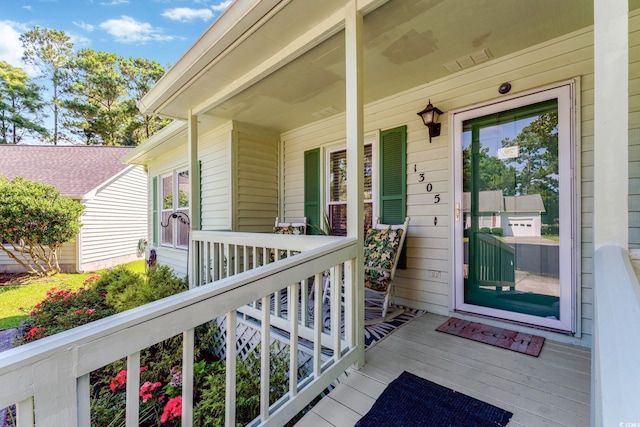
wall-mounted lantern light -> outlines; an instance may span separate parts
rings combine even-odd
[[[439,116],[442,112],[438,108],[433,106],[429,99],[429,102],[425,109],[417,113],[422,119],[424,124],[429,130],[429,139],[431,144],[431,137],[436,137],[440,135],[441,125],[440,123],[437,123]]]

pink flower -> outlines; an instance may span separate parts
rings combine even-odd
[[[127,371],[125,370],[121,370],[116,376],[114,380],[110,383],[110,391],[115,392],[118,387],[124,385],[126,382]]]
[[[143,399],[143,402],[145,402],[153,397],[152,394],[153,390],[162,386],[162,383],[158,382],[153,383],[149,381],[147,381],[141,386],[139,394]]]
[[[26,340],[30,340],[34,338],[40,333],[44,334],[47,330],[47,328],[43,327],[44,328],[37,327],[33,327],[28,331],[26,336],[25,338]]]
[[[85,310],[87,314],[91,314],[95,312],[97,310],[93,309],[87,309]]]
[[[89,284],[93,282],[98,280],[101,276],[95,274],[87,278],[84,282],[84,284]]]
[[[181,416],[182,410],[182,398],[180,395],[169,400],[165,406],[163,413],[160,418],[161,423],[165,423],[165,422],[169,421]]]

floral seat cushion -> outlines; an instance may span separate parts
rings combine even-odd
[[[274,234],[291,235],[301,235],[305,234],[304,231],[304,226],[295,226],[291,224],[287,225],[274,226],[273,231]],[[283,259],[287,258],[287,250],[281,250],[279,254],[280,255],[279,259]],[[270,257],[272,263],[275,259],[275,254],[272,250]]]
[[[290,224],[291,225],[279,226],[275,226],[272,231],[276,234],[291,235],[300,235],[304,234],[304,227],[302,226],[294,226]]]
[[[390,227],[386,229],[369,229],[365,237],[364,254],[365,266],[364,264],[365,287],[377,291],[386,291],[390,284],[391,280],[391,273],[395,256],[399,246],[403,230],[399,229],[394,230]]]

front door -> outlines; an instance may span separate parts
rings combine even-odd
[[[574,195],[572,169],[572,84],[562,86],[494,104],[454,113],[456,190],[455,199],[455,306],[457,310],[491,316],[566,331],[574,331],[575,279],[575,249],[571,239],[574,234]]]

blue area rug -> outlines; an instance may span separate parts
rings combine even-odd
[[[507,411],[426,380],[405,371],[396,379],[390,383],[367,414],[356,423],[356,427],[420,427],[424,426],[433,427],[489,427],[506,426],[513,414]]]

